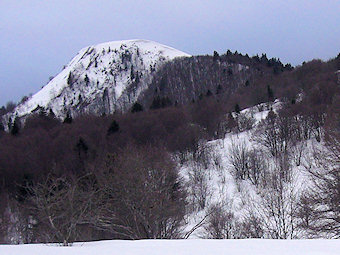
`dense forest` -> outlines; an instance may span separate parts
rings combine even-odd
[[[68,116],[62,121],[43,109],[26,119],[24,124],[18,120],[8,124],[9,132],[0,126],[0,243],[62,242],[66,245],[75,241],[107,239],[187,238],[200,224],[187,231],[184,227],[189,214],[206,206],[204,195],[204,163],[209,164],[211,157],[208,151],[202,150],[207,142],[222,139],[227,135],[254,129],[252,138],[260,147],[247,148],[237,143],[228,151],[231,171],[236,179],[247,181],[267,193],[263,195],[268,204],[263,204],[262,217],[255,213],[236,222],[230,213],[217,205],[211,206],[204,220],[205,238],[271,238],[340,237],[340,157],[340,86],[336,71],[340,69],[340,55],[326,62],[314,60],[293,68],[289,64],[284,65],[277,59],[268,59],[265,55],[251,57],[229,52],[225,54],[177,59],[168,63],[155,74],[152,84],[127,113],[99,116],[85,115],[74,118]],[[312,139],[326,150],[313,151],[313,159],[320,165],[307,169],[314,186],[294,199],[285,196],[292,179],[291,172],[292,164],[300,165],[299,148]],[[254,119],[242,113],[242,109],[254,106],[263,107],[270,112],[257,126]],[[188,185],[178,171],[189,159],[197,163],[192,173],[192,186]],[[16,106],[10,103],[0,109],[1,116],[11,111]],[[268,156],[275,164],[270,171],[263,167]],[[276,113],[271,107],[277,99],[283,104]],[[276,222],[274,228],[262,222]],[[292,202],[289,210],[282,204]],[[241,67],[250,66],[249,70]]]

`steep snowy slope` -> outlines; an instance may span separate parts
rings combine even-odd
[[[175,49],[155,42],[144,40],[128,40],[124,41],[119,41],[109,42],[83,48],[60,73],[38,92],[26,101],[18,106],[11,117],[22,117],[43,108],[48,111],[52,111],[59,118],[63,118],[68,114],[73,116],[85,113],[96,113],[94,114],[112,113],[118,110],[126,110],[135,102],[138,96],[150,83],[152,79],[151,74],[160,68],[164,63],[177,57],[186,57],[190,55]]]

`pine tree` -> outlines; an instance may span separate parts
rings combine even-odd
[[[70,124],[71,124],[73,120],[70,114],[68,112],[67,114],[63,122],[63,123]]]
[[[10,131],[10,132],[13,136],[17,136],[19,133],[19,125],[16,118],[11,126]]]
[[[110,125],[107,131],[107,134],[108,136],[119,131],[120,127],[119,129],[119,125],[117,121],[115,120],[113,120],[113,121]]]
[[[143,111],[143,106],[140,104],[136,102],[132,107],[131,112],[134,113]]]
[[[235,105],[235,112],[239,114],[241,110],[241,109],[238,103]]]
[[[89,83],[89,79],[86,73],[85,76],[84,80],[87,85]]]
[[[70,87],[72,85],[73,81],[73,77],[72,72],[70,72],[67,79],[67,83]]]
[[[214,51],[213,56],[213,60],[214,62],[218,60],[220,56],[219,55],[217,51]]]

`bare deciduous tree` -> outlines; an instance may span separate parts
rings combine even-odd
[[[307,230],[310,235],[314,237],[331,237],[340,238],[340,138],[340,132],[333,128],[326,139],[326,147],[315,151],[314,156],[316,165],[307,169],[312,178],[313,184],[309,191],[300,202],[301,202],[300,216],[303,218],[302,227]]]
[[[103,172],[98,176],[102,190],[102,205],[99,212],[96,216],[95,223],[95,227],[112,233],[117,238],[139,239],[146,238],[179,238],[180,232],[185,211],[185,196],[179,180],[176,166],[166,151],[148,146],[143,147],[129,146],[120,153],[108,159],[103,167]]]
[[[204,226],[204,230],[206,234],[206,237],[216,239],[230,239],[235,238],[237,237],[236,230],[235,222],[236,222],[234,215],[230,212],[224,209],[222,205],[214,204],[216,205],[212,205],[209,209],[209,214],[206,225]]]
[[[297,217],[298,203],[298,198],[299,192],[293,183],[287,182],[284,181],[279,172],[274,172],[268,181],[267,186],[260,194],[260,201],[256,200],[250,202],[250,208],[249,206],[250,215],[254,215],[262,220],[262,228],[264,232],[264,236],[267,237],[277,239],[288,239],[297,238],[300,230],[298,228],[300,218]]]
[[[30,195],[29,198],[31,212],[37,223],[34,227],[39,229],[38,233],[41,235],[40,239],[49,242],[59,242],[66,246],[70,244],[80,237],[79,227],[83,225],[87,225],[91,223],[91,219],[95,205],[97,189],[94,186],[93,175],[85,175],[81,177],[63,176],[59,177],[49,174],[44,181],[36,184],[30,184],[26,187]]]

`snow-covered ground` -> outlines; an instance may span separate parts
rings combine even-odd
[[[217,255],[221,254],[240,255],[338,255],[340,250],[340,240],[274,240],[248,239],[246,240],[155,240],[123,241],[119,240],[111,241],[104,241],[84,243],[77,243],[70,247],[62,247],[54,245],[39,244],[19,245],[0,245],[0,255],[53,255],[88,255],[93,254],[104,255],[108,254],[131,255],[185,255],[193,254],[196,255],[206,255],[210,254]]]
[[[181,176],[184,180],[188,189],[190,204],[198,204],[186,217],[186,226],[183,232],[188,233],[194,228],[196,229],[190,234],[189,238],[205,238],[210,237],[204,229],[208,220],[206,217],[211,211],[212,206],[216,205],[222,207],[226,212],[231,213],[234,217],[233,229],[238,230],[237,225],[248,217],[250,213],[254,213],[263,221],[265,220],[262,214],[263,208],[258,208],[259,205],[263,205],[268,198],[264,195],[272,191],[263,187],[254,185],[249,179],[241,180],[236,179],[231,162],[230,156],[234,147],[241,148],[243,146],[245,151],[256,150],[263,150],[263,163],[267,165],[267,171],[273,171],[269,169],[275,169],[274,160],[266,149],[253,139],[256,129],[260,122],[266,118],[270,109],[277,113],[282,106],[281,100],[276,100],[272,105],[262,104],[249,108],[245,109],[240,113],[254,121],[253,128],[239,132],[235,132],[227,133],[224,138],[210,141],[202,145],[203,156],[199,159],[194,159],[191,154],[187,161],[181,166],[180,171]],[[297,197],[305,188],[309,182],[309,178],[305,170],[305,165],[309,164],[310,154],[315,146],[321,146],[311,139],[305,143],[301,158],[301,163],[298,167],[294,161],[294,157],[290,158],[292,177],[292,181],[285,186],[286,196],[293,195]],[[302,232],[296,233],[292,231],[291,238],[306,238]],[[202,161],[203,157],[203,165],[197,164],[197,161]],[[199,204],[204,196],[204,205]],[[268,222],[274,219],[266,219]],[[197,224],[201,226],[196,228]]]

